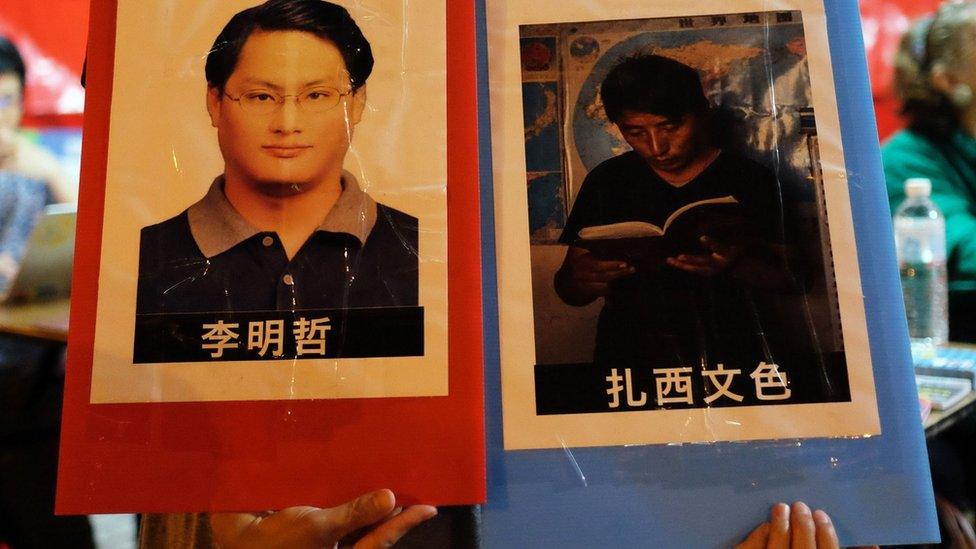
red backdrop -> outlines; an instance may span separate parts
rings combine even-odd
[[[28,69],[28,88],[25,100],[25,126],[80,126],[84,94],[79,81],[85,54],[88,26],[88,0],[59,0],[51,2],[39,2],[35,0],[3,0],[0,4],[0,33],[13,41],[24,56]]]
[[[932,13],[939,4],[939,0],[860,0],[862,25],[878,125],[879,137],[883,140],[903,125],[903,121],[897,116],[899,105],[892,88],[893,60],[901,37],[909,27],[911,22],[924,15]]]
[[[85,52],[88,20],[88,0],[58,0],[54,2],[38,2],[34,0],[3,0],[0,10],[0,33],[11,37],[23,52],[31,71],[25,124],[31,126],[56,125],[80,125],[80,75]],[[935,10],[939,0],[860,0],[862,18],[880,138],[884,139],[903,124],[897,115],[898,105],[891,88],[892,62],[900,37],[908,27],[911,21]]]

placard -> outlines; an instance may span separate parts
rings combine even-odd
[[[843,546],[931,543],[940,537],[921,426],[888,209],[856,0],[736,2],[735,12],[801,11],[807,38],[810,23],[826,24],[828,48],[808,57],[809,64],[831,62],[834,82],[826,97],[835,102],[840,133],[834,137],[842,145],[854,232],[844,238],[855,243],[858,267],[881,434],[877,436],[605,446],[573,447],[580,438],[568,439],[556,449],[513,450],[503,434],[512,426],[507,405],[510,369],[504,361],[516,352],[533,360],[534,345],[527,344],[532,304],[507,302],[505,297],[528,283],[529,272],[512,270],[506,227],[519,224],[519,246],[529,248],[525,201],[515,209],[500,207],[503,199],[514,197],[498,186],[498,164],[519,167],[519,179],[505,180],[526,200],[524,128],[533,122],[521,119],[518,26],[576,22],[654,19],[694,13],[730,14],[727,2],[676,2],[637,3],[624,1],[520,3],[486,0],[481,13],[486,46],[479,51],[482,75],[511,59],[507,80],[518,91],[491,89],[493,104],[491,133],[493,149],[482,139],[482,163],[495,162],[494,174],[483,173],[483,206],[498,216],[485,219],[483,236],[488,255],[485,273],[487,319],[501,312],[501,325],[486,321],[489,503],[482,510],[481,544],[487,547],[513,547],[537,544],[540,539],[553,546],[649,546],[670,548],[734,546],[767,517],[772,503],[799,501],[829,512]],[[503,318],[514,310],[526,321],[514,343]],[[531,376],[534,362],[521,362],[519,376]],[[596,414],[653,416],[657,410]],[[482,112],[483,137],[488,135],[489,113]],[[825,139],[819,110],[816,115],[819,138]],[[810,79],[816,98],[821,80]],[[552,433],[553,440],[572,431],[568,429]],[[566,419],[580,422],[582,414],[568,414]],[[635,431],[625,431],[617,440],[633,436]],[[565,339],[580,339],[581,334],[567,333]],[[522,395],[531,408],[534,395]],[[499,302],[490,300],[497,285]],[[789,407],[775,405],[770,412]]]
[[[404,502],[473,503],[484,497],[483,470],[478,219],[469,213],[478,201],[472,12],[445,2],[422,6],[384,2],[148,2],[95,0],[88,64],[88,102],[58,501],[59,512],[157,511],[277,508],[297,504],[332,505],[380,485],[392,488]]]

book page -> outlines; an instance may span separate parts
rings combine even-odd
[[[734,204],[738,202],[732,195],[720,198],[710,199],[694,202],[681,207],[674,211],[668,218],[664,226],[664,232],[666,232],[669,226],[686,211],[711,204]]]
[[[585,228],[579,232],[579,238],[585,240],[613,239],[626,238],[635,238],[657,236],[663,235],[664,231],[659,227],[646,223],[633,221]]]

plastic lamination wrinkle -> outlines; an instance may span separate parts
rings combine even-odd
[[[190,266],[196,263],[201,263],[203,267],[203,270],[195,276],[190,276],[183,279],[166,288],[162,293],[166,295],[172,291],[188,283],[192,283],[196,281],[200,278],[206,277],[209,271],[210,263],[209,257],[202,260],[192,260],[180,265],[175,265],[178,267]]]
[[[559,437],[561,446],[564,452],[577,474],[583,486],[587,488],[588,482],[586,476],[582,470],[572,450],[561,437]]]

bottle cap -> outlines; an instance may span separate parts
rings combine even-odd
[[[910,198],[919,197],[928,197],[931,193],[931,181],[927,178],[911,178],[905,181],[905,195]]]

